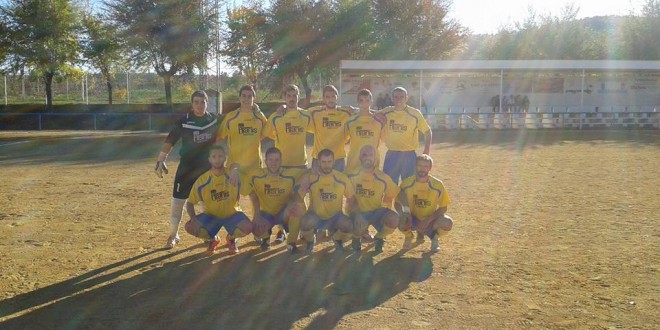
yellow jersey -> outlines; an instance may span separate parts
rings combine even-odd
[[[262,163],[261,146],[261,140],[263,136],[264,127],[267,120],[264,114],[260,111],[243,112],[236,110],[227,114],[226,119],[221,126],[219,136],[220,139],[227,139],[227,147],[228,151],[227,158],[227,164],[237,163],[240,164],[241,172],[243,172],[247,169],[260,168]]]
[[[229,183],[229,177],[226,172],[216,176],[209,170],[201,175],[194,183],[189,196],[188,201],[193,204],[203,202],[205,210],[204,213],[218,218],[226,218],[241,210],[238,203],[240,197],[239,194],[246,195],[250,192],[240,183],[235,186]]]
[[[424,183],[416,181],[416,176],[411,176],[401,182],[400,188],[404,194],[410,208],[412,215],[416,216],[419,220],[423,220],[429,216],[438,209],[449,205],[450,200],[442,181],[432,176],[429,176],[429,182]]]
[[[307,111],[299,108],[296,110],[288,111],[282,114],[273,113],[268,120],[265,128],[265,132],[264,136],[273,139],[277,148],[282,152],[282,166],[292,167],[293,166],[305,166],[307,162],[306,143],[307,132],[311,121],[311,118]]]
[[[385,133],[385,143],[388,149],[394,151],[415,151],[419,144],[419,132],[425,133],[430,131],[431,128],[419,110],[406,105],[405,110],[397,110],[392,106],[385,108],[380,111],[386,116]]]
[[[314,142],[312,152],[313,158],[318,158],[318,154],[321,150],[326,149],[333,151],[335,160],[347,157],[346,156],[345,146],[348,140],[348,135],[345,129],[345,125],[352,114],[348,109],[339,107],[335,109],[328,109],[324,106],[318,106],[308,109],[312,120],[310,128],[310,132],[314,134]]]
[[[318,175],[314,174],[310,175],[310,183],[307,191],[301,189],[300,193],[303,197],[308,191],[310,198],[310,205],[309,210],[315,212],[321,220],[326,220],[337,214],[343,212],[343,198],[346,197],[348,199],[353,197],[354,193],[352,185],[346,175],[333,169],[331,175]]]
[[[359,212],[368,212],[383,207],[392,208],[391,202],[395,199],[399,192],[399,188],[388,175],[376,168],[373,173],[369,173],[362,170],[355,174],[348,177],[353,186]],[[389,205],[383,202],[389,200]]]
[[[346,127],[349,137],[350,144],[345,171],[345,173],[351,174],[356,173],[360,170],[360,163],[359,154],[362,147],[366,145],[370,145],[374,147],[376,151],[377,161],[379,157],[378,149],[383,136],[382,131],[383,133],[384,124],[376,120],[372,114],[370,115],[354,115],[347,122]]]
[[[268,170],[264,168],[252,171],[249,180],[246,182],[249,186],[250,191],[255,193],[259,199],[261,211],[265,212],[271,215],[276,215],[285,208],[288,202],[295,196],[294,191],[299,179],[306,170],[302,169],[284,169],[280,171],[279,175],[269,175]]]

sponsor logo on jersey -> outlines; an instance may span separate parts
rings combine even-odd
[[[355,192],[357,196],[364,197],[371,197],[375,196],[375,190],[367,189],[369,188],[364,188],[362,184],[356,184],[356,190]]]
[[[363,138],[372,137],[374,136],[374,132],[372,130],[368,129],[363,129],[363,127],[361,126],[357,126],[356,129],[356,135],[359,137]]]
[[[425,208],[431,206],[431,202],[429,200],[423,199],[418,198],[418,195],[413,195],[413,202],[416,208],[417,207]]]
[[[238,131],[240,135],[253,135],[258,134],[258,129],[254,127],[249,126],[245,126],[245,124],[243,123],[239,123],[238,126]]]
[[[228,191],[222,190],[224,191],[218,191],[214,189],[210,192],[213,202],[214,201],[223,201],[228,199],[230,195]]]
[[[389,123],[390,129],[395,132],[406,132],[408,127],[407,125],[401,124],[396,124],[394,120],[390,120]]]
[[[269,184],[265,184],[264,187],[264,192],[266,195],[273,196],[280,196],[285,194],[286,190],[283,188],[273,187]]]
[[[320,196],[322,201],[333,201],[337,199],[337,194],[332,192],[324,192],[324,190],[322,189],[320,189]]]
[[[194,131],[193,134],[193,142],[196,143],[203,143],[208,141],[212,139],[213,138],[213,134],[210,132],[198,131]]]
[[[305,129],[303,127],[299,126],[292,125],[292,123],[288,122],[286,122],[285,125],[285,132],[288,134],[296,135],[305,133]]]
[[[343,127],[341,121],[335,121],[331,120],[327,117],[323,117],[322,120],[322,126],[325,128],[335,129]]]

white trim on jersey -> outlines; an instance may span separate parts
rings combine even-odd
[[[201,127],[193,125],[183,123],[182,126],[182,128],[192,129],[199,130],[204,130],[210,127],[215,124],[216,124],[217,120],[217,118],[210,123],[205,126]]]

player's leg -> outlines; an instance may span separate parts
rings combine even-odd
[[[304,203],[291,202],[287,206],[284,211],[284,222],[286,229],[288,233],[286,236],[287,249],[291,252],[297,251],[296,243],[298,239],[300,232],[301,221],[305,213],[306,209]]]
[[[334,233],[332,236],[333,241],[335,242],[336,252],[343,252],[343,243],[348,240],[352,237],[353,229],[353,225],[349,217],[341,213],[337,215],[328,220],[331,221],[331,229]]]
[[[270,248],[270,237],[272,233],[272,228],[275,222],[275,216],[269,214],[262,211],[255,215],[252,222],[254,226],[253,230],[253,234],[255,238],[257,238],[260,243],[260,247],[262,250],[266,250]]]
[[[432,232],[433,237],[431,237],[431,252],[437,252],[441,249],[440,245],[439,238],[448,234],[453,227],[453,219],[445,214],[444,216],[436,219],[433,219]]]
[[[314,212],[308,211],[301,220],[300,225],[300,234],[303,241],[306,245],[306,252],[312,254],[314,246],[316,242],[316,236],[315,232],[320,222],[319,217]]]
[[[399,230],[403,233],[404,237],[404,242],[402,248],[404,250],[411,249],[412,247],[413,231],[417,229],[417,225],[419,222],[417,218],[409,214],[405,213],[400,215],[399,226]]]
[[[386,208],[381,208],[373,218],[369,219],[371,224],[377,231],[377,233],[374,240],[375,240],[374,246],[375,252],[379,253],[383,251],[384,242],[386,237],[390,235],[395,231],[399,224],[399,217],[397,213],[390,209]]]
[[[411,176],[415,176],[416,166],[416,160],[417,156],[415,151],[409,151],[405,152],[401,152],[399,159],[400,170],[401,180],[403,180]]]
[[[346,159],[344,158],[339,158],[341,159],[336,159],[333,164],[333,169],[334,169],[340,172],[344,172],[346,167]]]
[[[385,157],[383,165],[383,172],[387,174],[392,179],[395,184],[399,184],[399,178],[401,174],[401,167],[399,161],[399,157],[400,152],[388,150]]]
[[[364,234],[368,233],[368,223],[363,214],[359,212],[354,212],[350,217],[353,224],[353,236],[352,240],[351,245],[354,251],[361,251],[361,238]]]
[[[254,228],[253,224],[243,212],[237,212],[225,220],[224,220],[223,224],[228,233],[227,238],[227,244],[230,254],[234,254],[239,252],[237,245],[237,239],[245,236],[253,232]]]
[[[170,214],[169,233],[165,248],[172,248],[178,243],[180,239],[178,231],[182,217],[183,209],[193,184],[198,177],[207,170],[209,166],[208,162],[204,163],[207,165],[197,164],[188,164],[182,161],[178,166],[173,185],[172,200]]]
[[[197,217],[186,222],[185,227],[186,232],[194,236],[202,239],[208,242],[207,254],[213,254],[219,242],[217,235],[223,224],[223,220],[201,212]]]

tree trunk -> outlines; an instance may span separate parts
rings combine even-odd
[[[162,73],[161,76],[163,79],[164,83],[167,106],[169,108],[170,112],[173,112],[172,94],[171,87],[171,81],[172,75],[168,73]]]
[[[53,101],[52,96],[53,98],[52,91],[52,83],[54,75],[54,73],[52,72],[48,72],[44,73],[44,78],[46,93],[46,111],[51,113],[52,109]]]
[[[108,104],[111,105],[113,104],[113,87],[111,81],[108,79],[106,82],[107,86],[108,96]]]
[[[309,76],[305,73],[300,73],[299,71],[298,75],[301,81],[303,89],[304,89],[305,93],[305,98],[303,102],[301,103],[301,107],[305,108],[309,106],[311,103],[312,89],[311,89],[307,80],[307,76]]]

